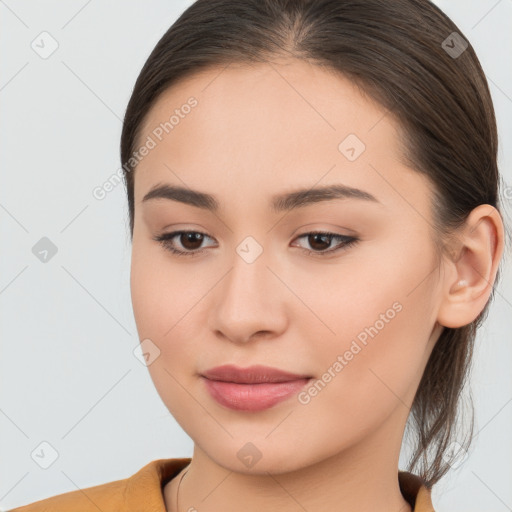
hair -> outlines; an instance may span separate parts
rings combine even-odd
[[[125,113],[120,146],[129,210],[131,236],[133,240],[135,155],[146,116],[161,94],[174,84],[203,69],[225,66],[230,64],[269,63],[274,56],[302,60],[342,74],[358,86],[361,91],[384,107],[398,121],[406,160],[412,168],[426,176],[433,185],[432,209],[435,246],[438,256],[446,253],[446,243],[465,222],[470,212],[480,204],[490,204],[501,213],[499,205],[498,137],[494,109],[485,75],[473,48],[455,24],[429,0],[231,0],[198,0],[183,12],[157,43],[138,76]],[[464,436],[456,438],[463,403],[462,396],[470,371],[476,330],[485,319],[495,291],[494,286],[490,298],[478,317],[470,324],[457,328],[444,328],[430,356],[410,410],[408,424],[415,434],[415,444],[408,466],[409,471],[415,471],[429,489],[449,470],[457,454],[449,453],[455,441],[466,451],[473,439],[474,415],[472,400]],[[459,55],[450,54],[448,47],[454,47],[453,31],[468,47]]]

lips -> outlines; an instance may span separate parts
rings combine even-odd
[[[246,368],[242,368],[231,365],[224,365],[207,370],[201,374],[202,379],[210,396],[223,406],[233,410],[254,412],[265,410],[289,399],[300,391],[310,380],[311,375],[297,374],[278,369],[260,365],[256,365]]]
[[[246,368],[242,368],[232,365],[224,365],[209,369],[202,373],[202,376],[210,380],[243,384],[279,383],[311,378],[310,375],[292,373],[275,368],[259,365],[254,365]]]

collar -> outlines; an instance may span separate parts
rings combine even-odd
[[[152,461],[126,480],[123,503],[126,503],[123,512],[131,510],[151,510],[157,512],[166,512],[163,494],[163,486],[191,462],[191,458],[174,458],[172,459],[158,459]],[[435,512],[431,500],[431,492],[420,477],[412,473],[404,471],[399,471],[398,476],[400,491],[414,512]]]
[[[424,481],[418,476],[412,473],[404,471],[398,471],[398,477],[400,490],[405,500],[411,505],[413,512],[435,512],[431,499],[431,490],[426,486]]]

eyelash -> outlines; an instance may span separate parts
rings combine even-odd
[[[347,236],[329,232],[317,231],[301,234],[297,239],[303,238],[313,235],[322,235],[328,237],[331,239],[337,239],[344,243],[341,245],[334,249],[329,249],[321,252],[317,251],[313,251],[303,248],[298,248],[310,255],[324,257],[345,250],[354,245],[359,241],[359,238]],[[192,231],[180,230],[156,236],[152,239],[163,245],[165,249],[179,256],[191,257],[196,256],[204,252],[205,248],[192,251],[182,251],[175,248],[170,244],[170,241],[177,236],[190,233],[203,235],[209,238],[207,234],[199,231]]]

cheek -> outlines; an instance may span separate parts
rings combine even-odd
[[[187,412],[189,408],[190,396],[184,389],[188,389],[193,381],[192,372],[195,368],[195,359],[197,355],[197,348],[190,341],[197,338],[197,334],[186,331],[190,328],[189,316],[198,312],[190,307],[196,302],[195,297],[187,296],[186,280],[183,274],[162,261],[158,252],[133,243],[130,283],[133,311],[140,341],[150,339],[159,350],[159,355],[147,367],[151,378],[158,393],[172,415],[181,423],[186,422]]]
[[[172,337],[176,328],[174,327],[187,313],[193,303],[199,300],[198,292],[194,292],[194,286],[184,273],[183,268],[178,265],[173,265],[167,260],[163,251],[157,250],[149,244],[134,242],[132,252],[130,279],[131,296],[135,319],[140,336],[158,339],[168,338]]]
[[[148,244],[134,242],[132,252],[130,283],[133,311],[140,341],[149,338],[158,348],[161,354],[148,368],[158,388],[169,386],[174,389],[174,381],[170,378],[169,373],[193,378],[192,372],[197,369],[197,360],[205,354],[205,347],[197,344],[204,339],[204,328],[207,324],[207,315],[208,301],[204,298],[212,284],[211,279],[202,285],[202,278],[193,273],[189,267],[171,262],[165,251],[158,250]]]
[[[323,398],[318,400],[319,410],[331,403],[341,404],[335,410],[340,422],[347,422],[346,411],[356,420],[359,415],[358,424],[372,426],[371,416],[381,419],[396,407],[409,407],[422,374],[428,355],[426,349],[434,320],[433,279],[434,258],[428,258],[429,247],[401,245],[400,250],[381,251],[378,259],[367,260],[362,257],[355,263],[340,268],[340,272],[331,272],[329,279],[316,280],[314,289],[310,280],[300,291],[311,308],[330,330],[319,324],[317,319],[310,315],[301,328],[309,331],[322,329],[325,333],[311,353],[311,361],[316,361],[316,374],[322,381],[318,387]]]
[[[149,251],[145,251],[134,241],[132,252],[131,268],[130,273],[130,284],[132,304],[138,331],[140,338],[149,338],[158,337],[162,331],[163,326],[158,325],[158,319],[162,317],[159,312],[154,308],[163,304],[159,300],[159,296],[162,291],[158,284],[158,276],[161,271],[148,257]]]

